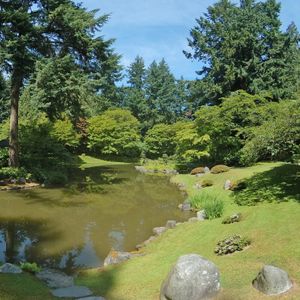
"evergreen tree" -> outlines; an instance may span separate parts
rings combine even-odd
[[[127,71],[128,77],[128,82],[130,85],[130,87],[134,88],[140,91],[144,89],[145,79],[146,75],[146,71],[143,57],[137,56],[132,64],[131,63]]]
[[[197,25],[190,31],[191,37],[188,41],[193,52],[184,52],[188,58],[199,60],[205,64],[198,73],[202,79],[195,85],[197,93],[196,97],[203,102],[217,102],[220,97],[228,95],[233,91],[242,89],[253,94],[261,92],[269,93],[274,100],[292,96],[296,86],[296,58],[299,52],[299,35],[295,26],[291,25],[285,34],[280,29],[281,23],[279,19],[280,5],[276,0],[268,0],[264,2],[252,0],[240,0],[240,7],[227,0],[221,0],[209,7],[207,13],[197,20]]]
[[[3,77],[1,73],[0,74],[0,123],[1,123],[8,118],[9,112],[9,108],[8,101],[9,97],[8,88],[8,84],[4,78]]]
[[[70,0],[50,0],[46,1],[38,0],[28,0],[26,1],[16,0],[0,2],[0,64],[10,76],[11,84],[11,88],[10,145],[9,149],[10,165],[14,167],[19,166],[18,157],[18,112],[20,93],[25,80],[28,79],[34,70],[34,66],[36,61],[43,57],[62,57],[70,55],[79,68],[88,73],[90,77],[96,80],[103,80],[103,74],[106,74],[106,70],[111,70],[118,57],[114,55],[111,48],[112,40],[105,41],[102,37],[95,37],[96,32],[99,31],[108,18],[107,14],[99,17],[95,16],[97,11],[88,12],[79,5]],[[104,78],[103,83],[105,87],[109,86],[110,81],[115,77],[111,75]]]
[[[176,88],[175,79],[173,75],[170,71],[168,66],[164,59],[158,64],[155,60],[150,66],[147,71],[146,84],[146,95],[150,111],[151,111],[151,119],[152,125],[159,123],[173,123],[176,119],[175,111],[174,109],[176,105]]]

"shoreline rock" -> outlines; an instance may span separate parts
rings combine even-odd
[[[135,166],[135,169],[140,172],[144,174],[158,174],[171,175],[175,175],[179,174],[177,170],[170,169],[158,170],[147,169],[146,167],[142,166]]]

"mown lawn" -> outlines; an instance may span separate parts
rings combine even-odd
[[[250,168],[232,169],[227,173],[215,175],[209,174],[199,178],[188,175],[179,175],[173,178],[174,181],[186,183],[189,194],[197,192],[193,187],[195,183],[204,179],[210,179],[214,181],[214,186],[205,189],[218,192],[223,196],[226,203],[224,217],[236,212],[242,213],[243,219],[240,223],[225,225],[221,223],[222,219],[193,223],[185,223],[172,230],[168,231],[144,249],[146,255],[114,267],[109,267],[104,270],[91,270],[81,274],[77,279],[77,283],[88,286],[98,294],[104,296],[109,300],[158,300],[161,283],[180,255],[191,253],[197,253],[213,261],[220,269],[222,285],[222,290],[219,299],[236,300],[270,299],[252,288],[251,283],[260,269],[265,264],[273,264],[286,270],[295,282],[295,288],[287,294],[272,299],[300,299],[300,290],[297,286],[300,282],[300,220],[299,185],[300,167],[281,163],[263,163]],[[224,191],[223,187],[225,180],[229,179],[235,181],[242,178],[249,178],[249,188],[245,191],[250,198],[267,197],[259,200],[268,201],[268,197],[280,201],[270,203],[266,202],[260,203],[255,206],[239,206],[235,204],[232,192]],[[218,257],[214,253],[216,242],[232,234],[240,234],[251,239],[252,243],[250,247],[242,252],[227,256]],[[286,201],[280,202],[286,194]]]

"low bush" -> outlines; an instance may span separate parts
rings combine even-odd
[[[213,219],[221,217],[223,213],[224,209],[224,203],[220,195],[212,193],[201,192],[189,198],[188,200],[192,207],[196,209],[201,209],[205,210],[206,216],[209,219]]]
[[[0,180],[8,179],[12,179],[27,178],[29,174],[27,172],[24,168],[20,168],[4,167],[5,168],[0,168]]]
[[[211,173],[213,174],[217,174],[227,172],[231,169],[228,166],[224,165],[217,165],[211,168]]]
[[[0,148],[0,168],[7,167],[8,165],[8,160],[9,156],[8,153],[8,148]]]
[[[198,167],[193,169],[192,169],[190,173],[192,175],[200,174],[201,173],[205,173],[205,168],[203,167]]]
[[[237,251],[241,251],[247,246],[251,244],[251,242],[249,239],[242,237],[239,235],[233,235],[217,243],[217,246],[214,251],[217,255],[225,255],[233,253]]]
[[[202,188],[206,187],[213,186],[213,184],[214,184],[212,180],[210,180],[206,179],[208,180],[204,180],[201,182],[201,186]]]
[[[23,271],[31,273],[37,273],[41,271],[41,267],[40,267],[35,263],[24,262],[23,264],[22,262],[20,266]]]

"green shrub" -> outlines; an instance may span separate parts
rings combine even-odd
[[[206,214],[207,219],[213,219],[221,217],[223,213],[224,209],[224,203],[220,195],[211,192],[209,193],[205,192],[201,192],[197,194],[193,195],[188,200],[193,208],[198,209],[204,209]]]
[[[139,157],[141,150],[141,138],[139,130],[140,123],[131,113],[130,111],[122,109],[109,109],[101,115],[93,117],[88,120],[88,147],[92,150],[101,155],[106,155],[124,157]]]
[[[201,187],[204,187],[202,188],[206,187],[213,186],[213,184],[214,184],[212,180],[203,180],[201,183]]]
[[[0,148],[0,168],[5,167],[9,166],[8,165],[8,159],[9,157],[8,152],[8,148]]]
[[[217,246],[214,251],[217,255],[225,255],[233,253],[237,251],[241,251],[247,246],[251,244],[251,242],[249,239],[242,237],[239,235],[233,235],[217,243]]]
[[[42,270],[41,267],[40,267],[35,263],[24,262],[23,264],[22,262],[20,266],[23,271],[31,273],[37,273],[41,271]]]
[[[228,166],[224,165],[217,165],[211,168],[211,173],[213,174],[217,174],[227,172],[231,169]]]
[[[165,124],[156,124],[153,128],[149,129],[145,137],[145,143],[146,147],[147,157],[152,158],[157,158],[164,154],[169,155],[174,155],[176,145],[174,139],[175,139],[176,131],[173,125]]]
[[[24,168],[20,168],[4,167],[5,168],[0,168],[0,180],[9,179],[27,178],[28,174]]]
[[[23,121],[20,125],[20,159],[22,166],[31,173],[32,173],[34,178],[40,182],[53,183],[53,184],[57,182],[62,183],[62,178],[66,178],[68,170],[74,163],[74,159],[70,152],[66,148],[63,144],[63,142],[59,142],[52,134],[53,124],[45,117],[41,116],[39,120],[33,122]],[[56,177],[60,177],[59,181]]]
[[[193,169],[192,169],[190,173],[192,175],[200,174],[201,173],[205,173],[205,168],[203,167],[198,167]]]
[[[70,119],[66,117],[62,120],[56,120],[51,131],[51,135],[55,138],[65,146],[71,149],[73,149],[79,146],[81,135],[76,132]]]

